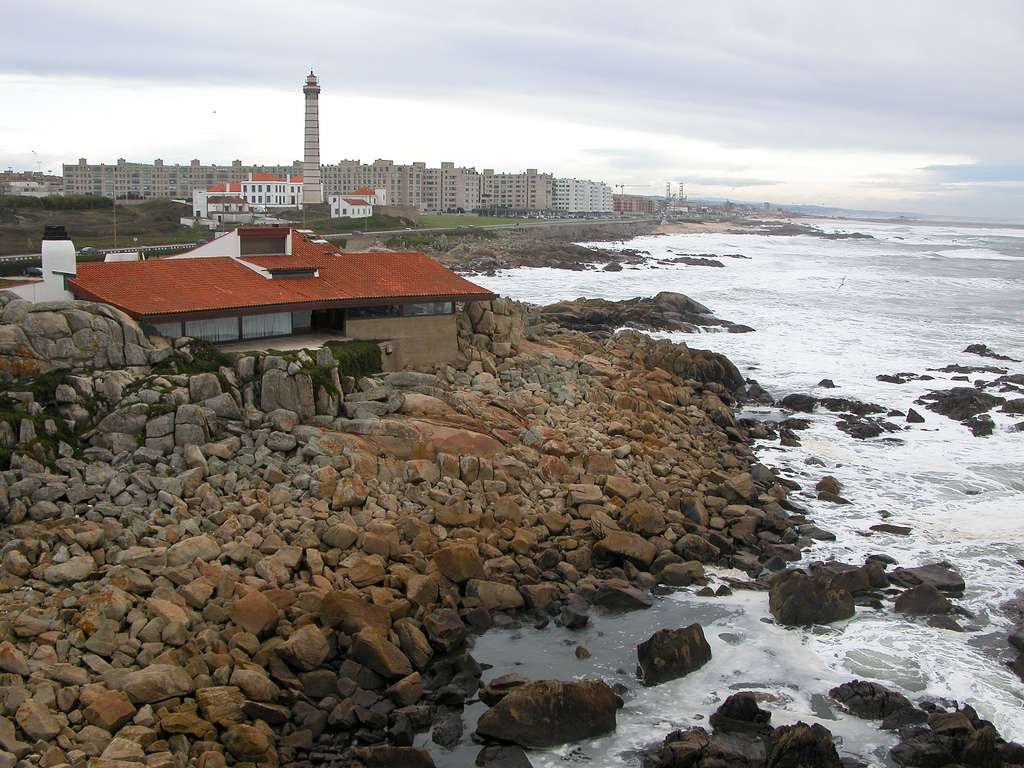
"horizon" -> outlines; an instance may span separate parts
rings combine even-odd
[[[512,10],[446,0],[427,9],[405,0],[377,4],[299,2],[294,13],[317,16],[302,44],[281,42],[271,3],[179,4],[141,8],[120,0],[83,5],[65,0],[13,0],[1,36],[6,54],[0,73],[6,115],[0,122],[0,167],[63,174],[62,164],[162,160],[168,164],[289,164],[302,154],[303,80],[311,68],[320,79],[321,161],[390,159],[402,165],[418,161],[516,173],[532,167],[560,178],[599,180],[636,194],[661,195],[668,181],[688,195],[781,204],[1017,221],[1024,209],[1024,149],[1017,135],[1024,107],[1006,96],[1024,78],[1023,15],[1012,2],[930,4],[911,0],[895,8],[873,0],[847,8],[799,1],[771,10],[749,0],[712,7],[656,1],[638,10],[602,2],[582,10],[571,3],[526,1]]]

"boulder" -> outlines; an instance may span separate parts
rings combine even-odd
[[[226,732],[221,736],[221,742],[233,758],[238,762],[257,763],[277,763],[277,755],[274,742],[264,731],[251,725],[237,724],[228,728]]]
[[[497,582],[475,579],[471,579],[466,584],[466,596],[478,599],[481,605],[489,611],[513,610],[523,607],[524,599],[521,593],[513,586]]]
[[[320,610],[321,621],[324,626],[332,628],[336,627],[347,634],[354,635],[366,627],[372,627],[385,634],[390,630],[392,623],[391,614],[383,607],[369,602],[350,592],[331,591],[322,599]]]
[[[123,677],[122,689],[133,704],[146,704],[189,694],[194,690],[194,684],[191,676],[183,668],[166,664],[152,664],[142,669],[128,673]]]
[[[464,583],[472,579],[485,579],[483,560],[475,547],[468,545],[456,545],[444,547],[436,552],[433,559],[440,572],[449,579],[457,583]]]
[[[593,548],[593,556],[599,559],[624,560],[631,563],[641,570],[647,570],[657,555],[657,547],[650,541],[637,534],[624,531],[608,531],[606,536],[595,544]]]
[[[603,680],[566,681],[547,680],[530,682],[517,688],[506,695],[479,719],[476,732],[480,737],[530,748],[542,749],[595,737],[614,731],[616,724],[616,711],[622,701]]]
[[[965,590],[965,583],[962,577],[946,563],[942,562],[929,564],[912,568],[896,568],[890,574],[890,579],[899,586],[912,587],[922,584],[928,584],[945,593],[960,594]]]
[[[864,719],[892,721],[899,720],[900,724],[915,722],[924,722],[926,715],[924,711],[917,709],[911,701],[901,694],[874,682],[854,680],[829,690],[829,695],[854,715]]]
[[[646,685],[654,685],[682,677],[704,666],[711,658],[711,649],[705,638],[701,625],[696,622],[684,628],[659,630],[647,640],[637,646],[638,661],[643,681]]]
[[[801,722],[795,724],[776,728],[769,737],[767,747],[765,765],[779,768],[809,766],[816,768],[843,768],[843,763],[838,754],[831,732],[823,726],[816,723],[811,725]]]
[[[276,628],[280,619],[279,611],[276,605],[260,592],[254,590],[236,601],[226,608],[226,612],[229,618],[236,624],[257,637],[265,636],[271,634]]]
[[[954,607],[950,600],[930,584],[922,584],[905,591],[897,597],[894,607],[896,612],[907,615],[918,615],[947,614],[953,611]]]
[[[804,626],[812,624],[825,624],[850,618],[854,615],[855,609],[852,595],[843,589],[831,589],[825,581],[817,577],[808,575],[800,571],[791,570],[781,572],[771,579],[769,591],[769,609],[775,619],[781,624],[795,626]]]
[[[303,671],[310,671],[318,668],[329,655],[330,649],[328,642],[320,628],[314,624],[306,624],[295,631],[278,649],[279,654],[292,666]]]
[[[367,627],[355,635],[351,651],[354,660],[388,680],[396,680],[407,676],[413,673],[413,668],[407,656],[384,635],[371,627]]]

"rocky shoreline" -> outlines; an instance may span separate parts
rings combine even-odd
[[[950,628],[964,581],[941,564],[906,570],[880,555],[862,563],[795,564],[811,541],[825,536],[791,495],[800,485],[757,461],[750,448],[757,430],[733,417],[732,407],[764,393],[723,357],[627,330],[596,339],[505,301],[470,307],[462,321],[463,363],[355,380],[341,375],[330,351],[222,356],[201,345],[171,345],[148,336],[126,316],[83,301],[34,305],[0,294],[0,368],[6,381],[0,442],[7,465],[0,474],[0,663],[4,684],[0,731],[0,767],[217,768],[228,765],[430,766],[429,752],[411,747],[415,734],[428,729],[439,746],[467,742],[459,711],[476,697],[492,706],[472,737],[483,742],[477,765],[529,765],[524,749],[576,741],[613,729],[621,692],[603,682],[490,680],[466,647],[472,633],[519,624],[585,626],[593,605],[640,611],[653,603],[652,589],[707,588],[704,566],[734,568],[748,575],[721,588],[766,591],[775,621],[796,626],[842,620],[862,606],[883,607]],[[709,733],[672,734],[651,765],[831,765],[836,750],[823,726],[776,729],[746,695],[722,705]],[[900,765],[918,765],[937,749],[970,766],[1011,764],[1019,753],[968,709],[930,704],[903,726]],[[640,661],[650,685],[690,672],[706,657],[696,625],[645,643]],[[815,489],[821,498],[842,503],[839,486],[825,476]],[[750,748],[735,748],[739,730]]]

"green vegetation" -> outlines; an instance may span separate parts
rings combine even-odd
[[[190,213],[189,206],[163,198],[154,198],[139,202],[119,202],[115,210],[109,197],[84,196],[51,196],[36,198],[21,196],[7,196],[0,198],[0,255],[38,253],[44,226],[48,224],[62,224],[78,249],[87,246],[103,248],[159,245],[176,242],[192,244],[197,240],[211,238],[209,230],[182,226],[178,219]],[[31,263],[19,264],[18,274]],[[116,241],[114,236],[116,216]]]
[[[218,373],[221,367],[231,367],[233,363],[232,357],[218,349],[212,342],[197,339],[191,339],[189,344],[178,349],[170,356],[155,366],[152,371],[153,375],[197,374],[204,373]]]
[[[69,371],[62,370],[49,372],[32,378],[9,383],[0,393],[0,421],[4,422],[11,431],[6,439],[13,433],[17,446],[0,447],[0,470],[10,469],[11,458],[16,452],[30,456],[44,464],[53,464],[59,454],[61,442],[71,448],[74,455],[80,458],[80,451],[84,446],[82,435],[92,427],[76,427],[58,408],[55,398],[56,387],[67,382]],[[32,423],[35,438],[20,444],[22,420]],[[25,408],[23,398],[14,393],[30,393],[31,399],[42,409],[33,415]],[[79,402],[87,407],[93,407],[93,400]]]
[[[315,218],[307,214],[304,218],[302,211],[295,210],[275,211],[278,217],[291,221],[296,227],[314,230],[319,234],[336,234],[371,231],[400,230],[419,226],[415,221],[402,217],[375,214],[369,217],[353,218],[332,218],[320,216]]]
[[[374,341],[329,341],[325,344],[332,352],[334,357],[339,363],[339,376],[350,376],[357,379],[383,372],[381,349]]]

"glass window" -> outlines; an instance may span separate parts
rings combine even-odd
[[[175,339],[183,337],[181,322],[172,322],[170,323],[157,323],[151,324],[154,329],[163,336],[169,339]]]
[[[238,340],[239,336],[238,317],[225,318],[185,321],[185,335],[196,338],[214,342]]]
[[[407,304],[403,306],[403,314],[407,316],[422,315],[430,315],[449,314],[453,313],[453,304],[450,302],[434,302],[430,303],[423,303]]]
[[[292,313],[286,312],[260,315],[242,316],[242,338],[248,339],[287,335],[292,332]]]
[[[348,308],[347,313],[350,318],[373,318],[394,317],[399,315],[399,307],[395,305],[382,305],[377,306]]]

